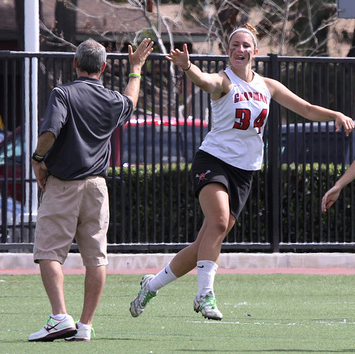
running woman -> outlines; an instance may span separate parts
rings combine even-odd
[[[335,121],[336,130],[343,126],[347,135],[355,128],[353,120],[341,113],[311,104],[296,95],[277,80],[262,77],[252,70],[253,59],[258,53],[256,30],[247,24],[233,31],[228,40],[228,51],[230,66],[221,73],[205,73],[190,61],[186,43],[182,52],[178,49],[172,50],[166,58],[177,66],[181,67],[192,82],[203,90],[211,95],[212,116],[213,122],[212,127],[196,154],[192,167],[192,176],[195,195],[198,199],[204,215],[204,221],[195,241],[179,252],[165,268],[156,275],[147,275],[143,277],[140,291],[130,306],[131,316],[136,317],[142,313],[151,298],[155,297],[158,290],[197,267],[198,279],[198,291],[193,304],[194,310],[201,313],[206,319],[221,320],[223,316],[217,306],[213,287],[223,240],[232,228],[247,200],[252,184],[253,173],[261,168],[263,157],[263,135],[269,112],[271,98],[286,108],[312,121]]]

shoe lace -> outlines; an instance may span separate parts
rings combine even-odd
[[[142,296],[143,294],[143,301],[141,303],[142,306],[146,306],[152,298],[156,296],[157,295],[149,291],[145,291],[141,290],[139,292]]]
[[[96,334],[94,329],[92,325],[91,328],[91,330],[94,337],[96,337]]]
[[[51,326],[51,328],[55,325],[53,321],[53,318],[50,316],[47,320],[45,326],[44,324],[44,328],[48,329],[47,328],[49,324]]]
[[[96,334],[93,326],[91,326],[91,330],[92,334],[94,337],[95,339],[96,335]]]
[[[200,309],[202,309],[206,307],[212,307],[210,308],[215,309],[216,307],[216,299],[213,297],[206,296],[204,299],[204,302],[200,305]]]

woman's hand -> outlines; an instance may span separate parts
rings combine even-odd
[[[326,192],[322,199],[322,211],[324,212],[328,210],[336,201],[338,199],[342,188],[336,185],[333,186],[333,187]]]
[[[166,59],[172,62],[176,65],[180,67],[184,70],[188,70],[191,63],[189,59],[189,53],[187,48],[187,44],[183,44],[183,51],[178,50],[180,49],[171,50],[170,54],[166,56]]]
[[[339,131],[341,126],[344,128],[346,136],[350,136],[349,135],[354,128],[355,127],[353,119],[344,115],[345,114],[340,113],[335,119],[335,127],[337,132]]]

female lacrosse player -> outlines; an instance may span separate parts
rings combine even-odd
[[[143,277],[139,293],[131,303],[130,312],[135,317],[140,315],[152,297],[156,296],[159,289],[197,267],[198,279],[198,291],[194,301],[194,310],[209,319],[221,320],[224,315],[217,309],[213,286],[223,240],[232,228],[247,200],[252,184],[253,173],[261,168],[263,157],[263,135],[269,112],[270,99],[273,99],[283,106],[312,121],[329,121],[334,120],[337,132],[342,125],[348,135],[354,127],[353,120],[341,113],[317,106],[311,104],[296,95],[278,81],[262,77],[252,70],[252,62],[258,51],[258,47],[255,29],[248,24],[233,31],[228,40],[228,51],[230,66],[221,73],[205,73],[190,61],[186,43],[181,51],[177,49],[170,52],[167,59],[182,69],[193,83],[211,95],[212,116],[213,122],[212,127],[196,154],[192,167],[192,176],[195,195],[198,199],[204,215],[204,221],[195,241],[187,247],[180,251],[166,267],[156,275],[147,275]]]

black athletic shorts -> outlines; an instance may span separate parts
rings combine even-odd
[[[193,191],[196,198],[198,198],[200,192],[203,187],[209,183],[219,183],[225,186],[228,192],[231,214],[237,219],[247,200],[251,189],[254,171],[249,171],[237,168],[228,164],[217,158],[199,149],[194,158],[191,170],[191,174],[193,185]]]

